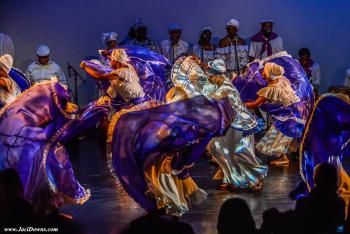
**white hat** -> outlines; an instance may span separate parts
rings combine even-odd
[[[178,30],[182,30],[182,27],[178,24],[172,24],[168,26],[168,31],[170,32],[171,31]]]
[[[237,28],[238,30],[240,25],[240,24],[238,20],[234,19],[230,19],[226,24],[226,28],[230,26],[233,26]]]
[[[218,59],[208,62],[209,72],[214,73],[225,73],[226,71],[226,66],[225,62],[221,59]],[[213,70],[214,70],[214,72],[210,72]]]
[[[274,23],[274,20],[270,18],[264,18],[266,19],[262,19],[260,22],[261,24],[266,23]]]
[[[2,68],[5,72],[9,73],[13,65],[13,59],[11,55],[7,54],[6,54],[0,57],[0,68]]]
[[[200,30],[200,31],[199,35],[201,36],[204,31],[208,31],[212,32],[212,28],[209,26],[203,26]]]
[[[48,56],[50,53],[50,48],[46,45],[41,45],[37,48],[37,52],[36,52],[38,56],[43,57]]]
[[[104,44],[105,42],[105,44],[110,41],[117,41],[118,34],[115,32],[110,32],[106,33],[102,33],[102,40]]]

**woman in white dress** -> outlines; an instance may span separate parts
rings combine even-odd
[[[268,86],[259,90],[257,93],[259,97],[253,102],[247,102],[245,103],[248,108],[257,108],[264,103],[280,104],[286,107],[291,105],[300,101],[300,99],[292,88],[290,82],[284,75],[284,68],[272,62],[267,62],[269,63],[264,64],[264,69],[262,75],[268,82]],[[285,135],[280,131],[272,124],[267,132],[261,140],[257,143],[256,148],[259,152],[269,156],[277,156],[279,160],[272,161],[271,165],[289,164],[288,158],[286,154],[292,142],[293,138]]]

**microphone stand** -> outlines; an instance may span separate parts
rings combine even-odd
[[[74,94],[75,104],[79,106],[78,101],[78,78],[83,82],[85,82],[85,80],[77,71],[74,67],[69,64],[71,63],[67,63],[69,76],[71,78],[73,75],[74,77]]]
[[[240,75],[240,71],[238,59],[238,52],[237,45],[238,41],[238,37],[236,34],[234,41],[235,55],[236,65],[236,69],[237,75]]]

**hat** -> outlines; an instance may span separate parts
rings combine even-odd
[[[217,74],[217,73],[221,74],[226,72],[226,66],[225,62],[221,59],[218,59],[208,62],[208,67],[210,68],[209,71],[210,73],[214,73]]]
[[[144,19],[140,18],[136,20],[133,26],[136,30],[141,27],[147,27],[146,22]]]
[[[270,80],[274,80],[279,77],[283,75],[285,72],[284,68],[281,66],[277,64],[272,62],[269,62],[264,64],[264,71],[266,75],[267,75]]]
[[[118,49],[114,49],[111,54],[111,59],[116,61],[127,66],[130,61],[128,56],[125,51],[125,49],[119,48]]]
[[[1,68],[7,73],[9,73],[13,65],[13,59],[11,55],[7,54],[6,54],[0,57],[0,68]]]
[[[105,42],[105,44],[110,41],[116,41],[118,36],[119,35],[115,32],[109,32],[107,33],[102,33],[102,40],[104,44]]]
[[[226,28],[230,27],[228,26],[233,26],[237,28],[238,30],[240,25],[240,24],[238,20],[234,19],[230,19],[226,24]]]
[[[180,25],[176,24],[172,24],[168,26],[168,31],[170,32],[171,31],[178,30],[182,30],[182,27]]]
[[[212,32],[212,28],[209,26],[205,26],[201,28],[200,31],[199,35],[201,36],[204,31],[208,31]]]
[[[262,19],[260,22],[261,24],[266,23],[274,23],[274,20],[270,18],[264,18],[266,19]]]
[[[50,53],[50,48],[46,45],[39,45],[38,49],[37,47],[37,52],[36,52],[38,56],[43,57],[48,56]]]

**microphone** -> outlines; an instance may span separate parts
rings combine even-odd
[[[71,79],[72,74],[71,73],[71,66],[67,61],[68,71],[68,75]]]

